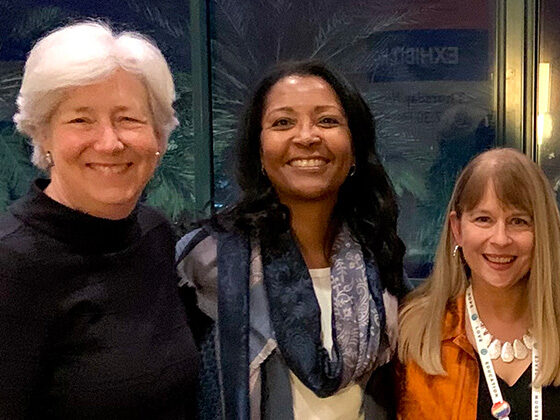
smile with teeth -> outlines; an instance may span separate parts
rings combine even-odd
[[[91,169],[106,174],[118,174],[124,172],[133,164],[129,162],[130,163],[115,164],[93,163],[88,163],[86,166]]]
[[[289,165],[295,167],[318,167],[323,166],[327,164],[327,161],[323,159],[315,158],[302,158],[300,159],[294,159],[289,162]]]
[[[483,254],[484,258],[490,262],[500,264],[507,264],[512,262],[517,258],[514,256],[499,256],[495,255]]]

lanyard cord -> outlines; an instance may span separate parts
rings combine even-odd
[[[489,352],[484,342],[483,335],[483,327],[477,310],[472,291],[472,286],[469,286],[466,291],[465,299],[470,323],[474,336],[482,367],[493,404],[491,411],[493,416],[498,419],[509,420],[509,415],[511,410],[509,404],[503,399]],[[532,395],[531,404],[532,420],[542,420],[542,388],[532,386]],[[537,350],[533,344],[532,355],[532,381],[534,381],[538,371],[539,359],[539,355]]]

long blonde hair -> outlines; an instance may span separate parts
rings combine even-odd
[[[450,201],[435,258],[433,270],[429,278],[406,298],[400,311],[398,358],[404,363],[414,361],[429,375],[446,375],[441,359],[441,336],[442,324],[447,304],[463,293],[469,283],[470,270],[460,259],[452,256],[455,243],[450,227],[449,214],[454,210],[460,219],[463,212],[473,209],[483,197],[488,183],[492,182],[498,198],[505,206],[522,209],[532,216],[534,224],[534,248],[528,283],[530,308],[533,334],[539,344],[541,364],[539,374],[534,384],[560,386],[560,217],[551,186],[540,168],[523,154],[513,149],[492,149],[477,156],[464,168],[457,181]]]

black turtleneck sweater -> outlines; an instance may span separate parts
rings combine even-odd
[[[183,307],[179,301],[173,257],[174,246],[171,228],[164,218],[152,209],[139,205],[129,217],[118,221],[97,218],[68,208],[52,200],[42,192],[49,181],[38,181],[27,196],[13,204],[0,221],[0,418],[14,419],[23,418],[105,419],[122,418],[177,419],[191,417],[197,379],[197,356]]]

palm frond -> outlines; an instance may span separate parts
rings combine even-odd
[[[35,39],[47,29],[52,27],[59,23],[64,14],[60,8],[56,6],[43,6],[39,7],[33,7],[29,9],[25,9],[21,21],[19,21],[14,25],[10,37],[15,38],[31,40]]]
[[[21,196],[27,191],[32,180],[38,174],[38,170],[34,168],[30,161],[30,153],[31,149],[25,138],[16,132],[12,126],[8,126],[0,130],[0,179],[3,184],[2,189],[3,193],[0,199],[0,212],[3,212],[10,203]]]

